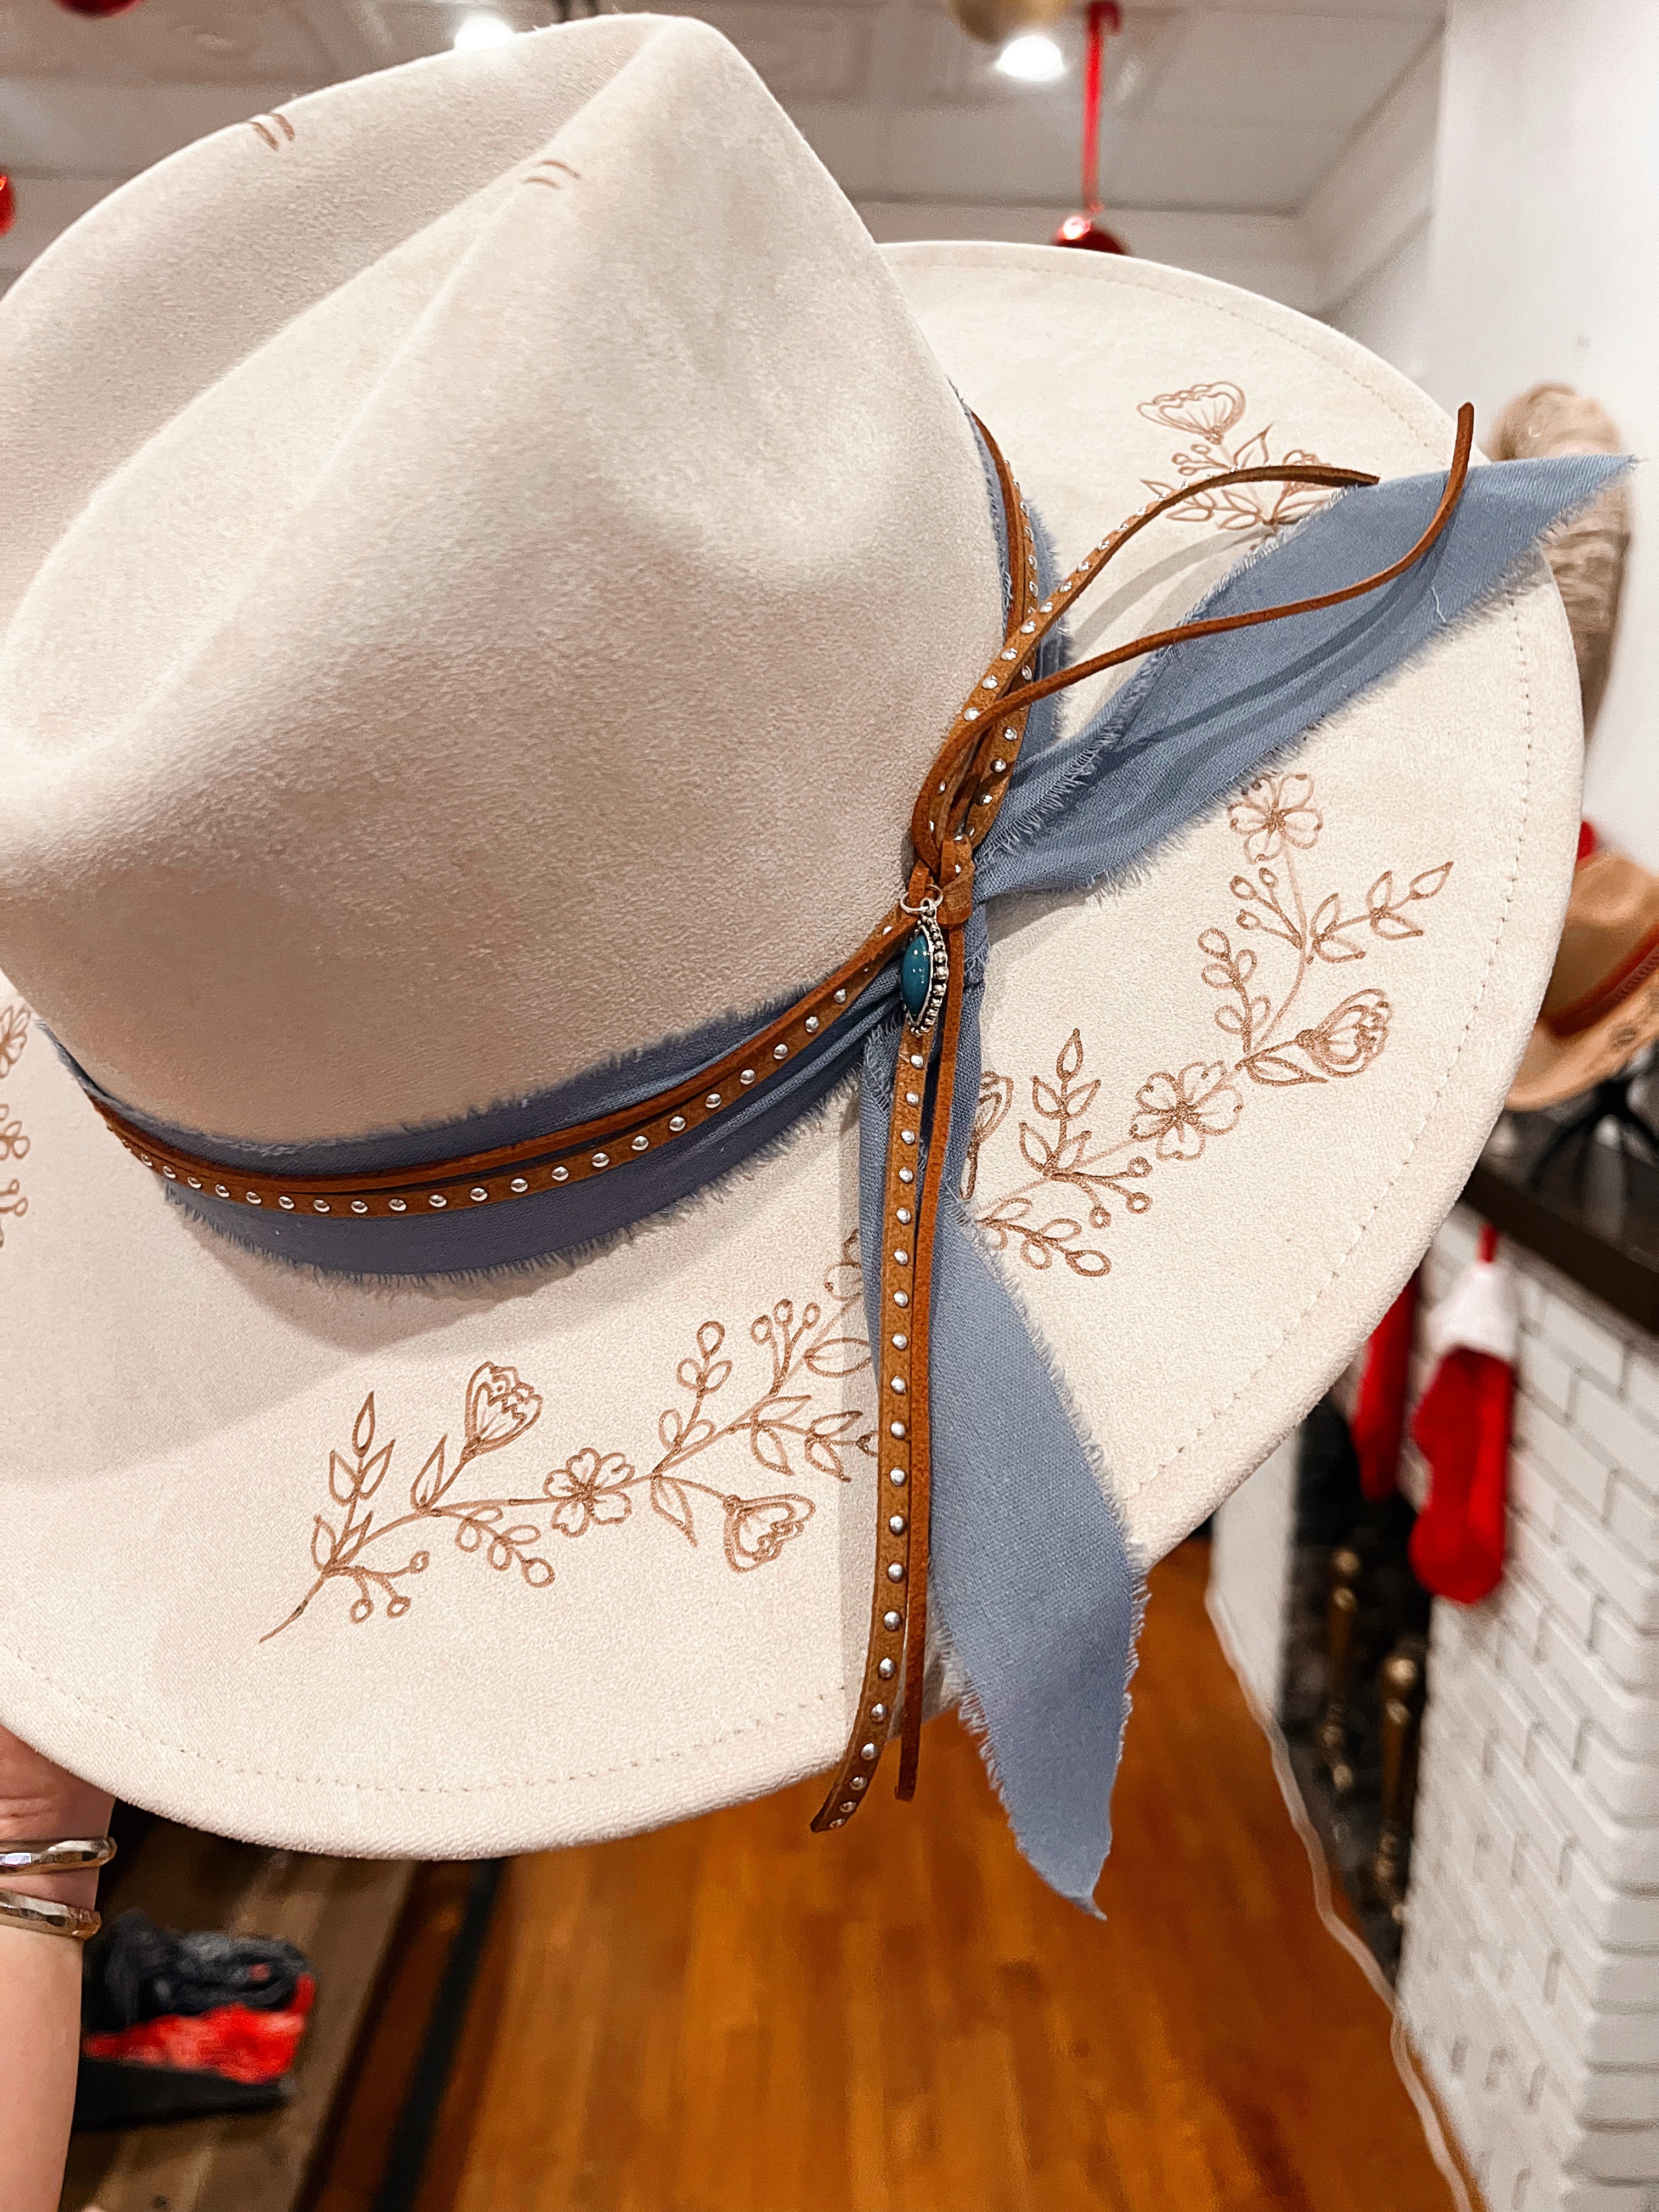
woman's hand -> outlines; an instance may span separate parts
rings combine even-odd
[[[58,2204],[72,2111],[79,2041],[82,1947],[76,1942],[0,1923],[0,2083],[4,2083],[4,2124],[0,2126],[0,2204],[9,2212],[53,2212]],[[0,1843],[101,1837],[107,1830],[112,1798],[53,1764],[3,1729],[0,1729]],[[89,1869],[47,1877],[30,1873],[0,1878],[0,1888],[88,1907],[94,1903],[98,1873]]]
[[[7,1731],[0,1728],[0,1846],[11,1842],[100,1837],[106,1832],[112,1802],[111,1796],[58,1766]],[[98,1880],[95,1869],[50,1875],[27,1875],[12,1877],[1,1886],[84,1906],[93,1905]]]

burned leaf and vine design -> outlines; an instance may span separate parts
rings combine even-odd
[[[1275,455],[1270,447],[1271,424],[1247,435],[1241,427],[1249,404],[1243,388],[1233,382],[1201,383],[1140,403],[1136,411],[1145,419],[1184,434],[1192,441],[1170,456],[1178,482],[1142,479],[1155,499],[1164,497],[1199,479],[1235,470],[1272,465],[1319,465],[1317,454],[1291,447]],[[1231,485],[1195,494],[1174,512],[1174,519],[1188,522],[1211,521],[1224,531],[1280,527],[1302,518],[1330,496],[1328,486],[1267,483]]]
[[[0,1079],[3,1079],[16,1066],[27,1042],[32,1010],[21,1000],[13,1000],[0,1006]],[[0,1173],[5,1162],[21,1162],[28,1154],[31,1142],[21,1120],[0,1100]],[[27,1213],[28,1201],[20,1177],[15,1175],[0,1186],[0,1217],[20,1218]],[[0,1248],[4,1244],[4,1229],[0,1227]]]
[[[675,1376],[687,1402],[668,1406],[658,1419],[659,1455],[642,1467],[623,1451],[583,1443],[528,1486],[491,1483],[470,1472],[490,1455],[513,1448],[523,1465],[522,1439],[543,1416],[544,1399],[510,1366],[483,1363],[466,1384],[459,1446],[451,1459],[449,1434],[440,1437],[389,1518],[376,1502],[392,1466],[396,1439],[380,1443],[374,1394],[359,1409],[348,1450],[330,1450],[327,1484],[334,1510],[315,1514],[310,1546],[313,1579],[297,1605],[261,1641],[290,1628],[330,1583],[350,1588],[349,1620],[361,1625],[384,1606],[388,1619],[402,1618],[413,1602],[408,1585],[428,1570],[441,1540],[540,1589],[554,1582],[555,1537],[574,1540],[626,1523],[641,1502],[695,1547],[716,1512],[726,1566],[740,1574],[775,1563],[815,1515],[813,1498],[789,1489],[739,1492],[689,1471],[718,1446],[738,1447],[770,1475],[789,1481],[813,1474],[848,1484],[850,1455],[876,1455],[875,1425],[859,1407],[814,1411],[821,1382],[836,1382],[870,1366],[869,1348],[857,1316],[863,1297],[854,1231],[817,1296],[800,1307],[783,1297],[752,1321],[747,1334],[759,1358],[744,1357],[719,1320],[704,1320]],[[747,1384],[738,1382],[739,1361],[752,1370]]]
[[[1161,1167],[1195,1161],[1238,1126],[1254,1087],[1275,1090],[1321,1085],[1364,1073],[1384,1050],[1394,1015],[1390,999],[1375,985],[1346,993],[1310,1018],[1306,999],[1318,992],[1326,970],[1366,959],[1378,945],[1422,937],[1421,908],[1443,889],[1454,865],[1449,860],[1401,880],[1393,868],[1378,874],[1361,897],[1328,889],[1315,899],[1303,878],[1324,826],[1311,776],[1301,772],[1256,778],[1230,808],[1227,823],[1242,843],[1245,865],[1228,884],[1235,908],[1231,928],[1206,927],[1196,939],[1201,983],[1218,995],[1211,1017],[1225,1041],[1218,1054],[1148,1075],[1128,1110],[1101,1115],[1099,1079],[1086,1073],[1084,1037],[1075,1027],[1056,1053],[1053,1074],[1028,1078],[1030,1119],[1018,1119],[1018,1152],[1026,1171],[987,1203],[981,1194],[988,1152],[1012,1114],[1018,1089],[1012,1078],[986,1070],[962,1187],[991,1243],[1042,1272],[1060,1260],[1076,1275],[1098,1278],[1110,1272],[1110,1259],[1093,1235],[1113,1225],[1114,1208],[1139,1215],[1152,1203],[1144,1184]]]

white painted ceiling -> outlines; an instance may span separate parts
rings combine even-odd
[[[0,164],[16,178],[21,214],[14,237],[0,242],[0,272],[21,267],[100,191],[198,137],[326,82],[447,47],[462,17],[482,4],[525,28],[552,20],[556,0],[144,0],[128,15],[88,22],[45,0],[0,0]],[[664,11],[704,15],[743,49],[856,203],[879,210],[878,235],[904,235],[908,207],[934,233],[999,215],[996,234],[1046,236],[1054,211],[1078,199],[1080,20],[1060,27],[1073,69],[1052,87],[1011,84],[933,0],[666,0]],[[1219,216],[1295,216],[1438,34],[1442,0],[1221,0],[1141,6],[1130,2],[1123,35],[1109,41],[1102,179],[1109,209]]]

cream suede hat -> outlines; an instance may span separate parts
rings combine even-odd
[[[619,1081],[665,1039],[720,1031],[723,1050],[846,961],[906,888],[910,802],[970,688],[1004,651],[1003,507],[963,400],[981,418],[1063,560],[1169,487],[1312,456],[1393,480],[1444,471],[1452,427],[1409,383],[1336,332],[1225,286],[1141,262],[971,244],[880,250],[736,52],[702,25],[635,15],[585,22],[325,90],[196,145],[109,198],[31,268],[0,307],[0,965],[3,1597],[0,1719],[63,1763],[139,1803],[210,1828],[310,1850],[429,1855],[510,1852],[630,1832],[770,1790],[832,1765],[858,1717],[886,1436],[859,1266],[859,1095],[844,1083],[751,1146],[738,1172],[556,1261],[422,1259],[413,1276],[319,1261],[276,1197],[284,1170],[459,1122],[497,1145],[523,1100]],[[1265,1457],[1364,1338],[1452,1203],[1502,1102],[1547,979],[1573,864],[1581,745],[1574,659],[1555,590],[1535,557],[1515,579],[1097,893],[1005,900],[992,914],[976,1115],[957,1180],[973,1248],[1029,1328],[1139,1567],[1170,1549]],[[1307,486],[1233,482],[1140,532],[1072,630],[1095,652],[1181,619],[1249,549],[1325,496]],[[106,1131],[83,1088],[230,1178],[187,1207]],[[963,1692],[951,1638],[935,1636],[933,1696]],[[1066,698],[1061,737],[1099,712],[1101,678]],[[997,1463],[1024,1500],[1018,1439]]]

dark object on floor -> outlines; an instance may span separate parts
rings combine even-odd
[[[88,1947],[84,1963],[82,2057],[74,2119],[76,2129],[120,2128],[145,2123],[272,2108],[287,2100],[291,2068],[315,1994],[315,1976],[303,1952],[280,1939],[232,1936],[210,1930],[182,1936],[159,1927],[140,1911],[125,1912]]]
[[[1310,1410],[1298,1437],[1296,1518],[1280,1693],[1280,1717],[1301,1794],[1379,1963],[1391,1978],[1397,1969],[1403,1928],[1417,1725],[1420,1717],[1431,1601],[1410,1570],[1407,1552],[1416,1513],[1401,1494],[1366,1500],[1347,1421],[1328,1396]],[[1403,1694],[1406,1660],[1414,1668],[1409,1698]]]

